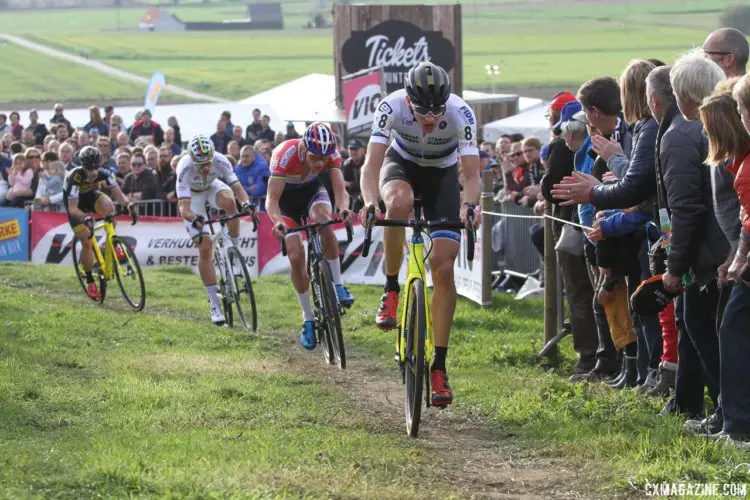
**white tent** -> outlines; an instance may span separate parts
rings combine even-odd
[[[300,122],[318,120],[334,123],[343,123],[347,120],[344,111],[337,108],[335,100],[336,84],[335,75],[313,73],[281,85],[245,99],[240,102],[247,104],[258,102],[266,102],[271,104],[279,113],[285,121]],[[493,94],[468,90],[464,90],[463,98],[472,104],[477,103],[494,103],[515,100],[517,96],[508,94]],[[541,104],[541,99],[519,98],[519,109],[523,110],[528,107]]]
[[[545,114],[547,105],[543,103],[527,109],[515,115],[483,125],[484,140],[493,142],[497,141],[501,135],[505,134],[522,133],[525,137],[536,136],[545,144],[549,141],[549,121],[545,118]]]
[[[169,105],[157,105],[154,114],[153,119],[166,129],[169,116],[175,116],[180,126],[182,140],[187,141],[193,134],[200,133],[210,135],[216,132],[216,125],[223,111],[228,110],[232,116],[231,120],[233,124],[243,126],[243,131],[252,120],[252,110],[257,107],[271,118],[271,129],[285,131],[285,123],[279,113],[270,104],[259,102],[253,104],[233,103],[177,104]],[[74,127],[81,127],[89,122],[89,112],[87,108],[78,109],[64,109],[64,115]],[[130,126],[135,120],[135,112],[144,110],[144,106],[115,107],[114,112],[122,117],[126,126]],[[39,122],[47,124],[54,113],[53,109],[39,109]],[[29,110],[19,110],[22,124],[28,125]],[[7,115],[11,111],[1,111]]]
[[[323,121],[333,123],[344,123],[346,119],[345,113],[337,108],[335,100],[336,85],[334,75],[312,73],[242,100],[241,103],[254,106],[258,103],[270,103],[284,121],[302,122],[311,121]]]

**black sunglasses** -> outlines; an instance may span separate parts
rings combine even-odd
[[[732,54],[732,52],[721,51],[717,51],[703,50],[704,53],[710,55],[721,55],[723,56]]]
[[[422,116],[426,116],[431,113],[434,116],[440,116],[445,113],[446,109],[446,105],[427,107],[429,106],[421,106],[412,104],[412,108],[415,114]]]
[[[131,167],[140,167],[144,166],[144,163],[140,162],[133,162],[135,163],[131,163]]]
[[[514,152],[516,153],[511,153],[510,156],[515,157],[522,156],[523,154],[523,152]]]

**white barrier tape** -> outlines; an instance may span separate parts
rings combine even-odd
[[[585,230],[592,230],[593,228],[570,221],[547,215],[537,216],[533,215],[510,214],[485,211],[481,213],[484,215],[491,215],[508,218],[529,219],[541,220],[542,219],[547,218]]]

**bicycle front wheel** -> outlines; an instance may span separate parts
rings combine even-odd
[[[233,275],[234,283],[233,291],[235,305],[241,321],[245,328],[249,331],[257,331],[257,315],[256,304],[251,281],[246,265],[238,249],[234,247],[230,247],[227,252],[227,256],[229,261],[229,268]]]
[[[145,283],[143,279],[140,266],[135,254],[130,245],[123,239],[119,237],[113,237],[112,242],[115,249],[115,260],[114,264],[116,277],[122,294],[128,304],[136,311],[142,311],[145,305],[146,296]],[[117,255],[122,255],[118,260]]]
[[[405,411],[407,434],[412,437],[417,437],[420,426],[422,397],[425,367],[425,352],[426,314],[424,298],[424,282],[420,279],[416,279],[411,282],[407,297],[407,323],[404,328],[405,356],[405,380],[406,384],[405,399]]]
[[[89,297],[87,289],[86,274],[80,258],[82,247],[82,243],[75,235],[72,242],[72,257],[75,271],[80,284],[86,296]],[[94,262],[92,268],[92,272],[95,282],[99,283],[100,300],[94,302],[103,302],[106,294],[106,280],[104,276],[101,272],[100,267],[94,255]],[[91,243],[96,244],[96,240],[94,238]]]
[[[346,368],[346,356],[340,317],[340,310],[336,295],[332,274],[329,263],[321,259],[318,264],[321,293],[325,306],[325,313],[324,317],[327,331],[328,340],[338,367],[342,370]]]

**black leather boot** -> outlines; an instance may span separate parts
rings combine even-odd
[[[633,356],[634,357],[624,356],[625,370],[625,374],[618,384],[609,386],[615,389],[619,390],[630,387],[635,387],[637,384],[638,375],[637,370],[637,357]]]
[[[616,385],[624,378],[626,373],[625,364],[625,357],[623,356],[621,368],[620,372],[611,380],[607,382],[605,380],[605,384],[611,387],[612,386]]]
[[[595,367],[587,373],[583,374],[575,374],[570,377],[570,382],[573,383],[584,381],[592,382],[605,381],[605,382],[620,374],[620,369],[617,363],[612,363],[602,362],[601,360],[597,360]]]

